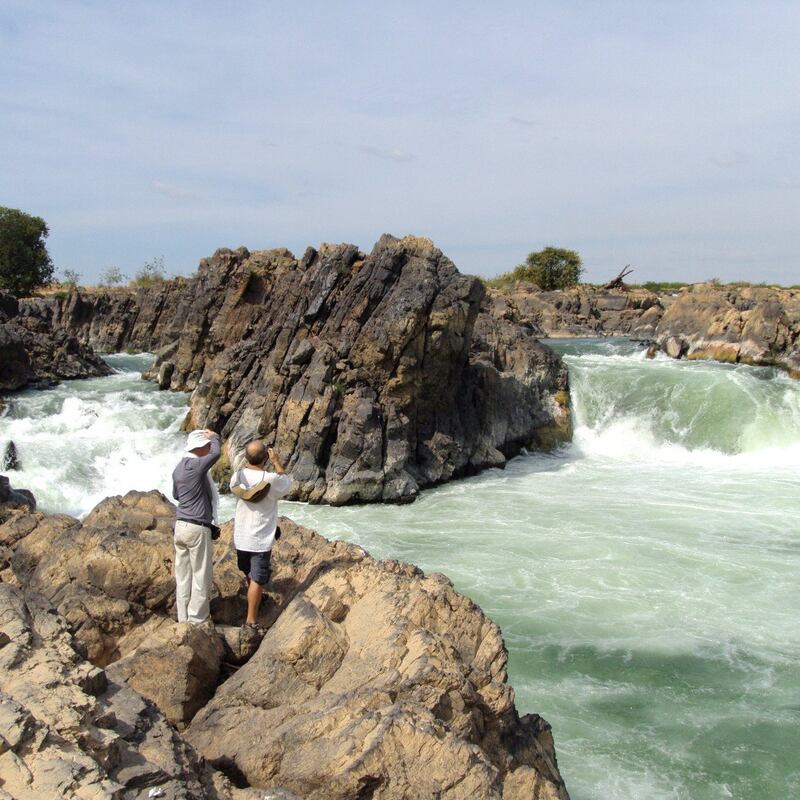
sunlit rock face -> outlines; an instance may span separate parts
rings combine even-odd
[[[519,717],[507,676],[507,654],[500,630],[471,600],[458,594],[446,578],[397,561],[377,561],[356,545],[331,541],[282,517],[283,534],[273,550],[273,573],[262,609],[263,636],[231,626],[244,617],[246,586],[235,568],[229,525],[216,543],[212,619],[198,627],[174,622],[171,531],[175,508],[157,492],[133,492],[102,501],[83,521],[10,507],[0,529],[0,672],[0,773],[14,797],[85,796],[134,797],[142,787],[161,786],[169,797],[260,798],[252,789],[279,790],[285,798],[426,797],[569,800],[558,769],[550,726],[536,714]]]
[[[800,290],[763,287],[731,287],[702,284],[686,288],[666,311],[657,329],[655,339],[662,349],[670,356],[744,363],[758,365],[774,365],[786,370],[794,377],[800,377]]]

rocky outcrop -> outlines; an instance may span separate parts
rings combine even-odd
[[[647,340],[652,339],[659,321],[672,298],[658,295],[644,289],[609,290],[585,285],[563,290],[541,291],[536,285],[526,282],[519,282],[500,288],[492,288],[487,291],[495,313],[511,318],[543,337],[556,338],[614,336],[629,336],[635,339]]]
[[[425,797],[569,800],[557,767],[550,727],[536,714],[519,717],[506,673],[507,655],[499,628],[444,578],[395,561],[378,562],[356,545],[329,541],[282,518],[283,535],[273,551],[273,576],[261,619],[268,631],[262,640],[243,640],[229,627],[177,625],[172,620],[170,507],[158,493],[133,493],[103,502],[83,521],[16,510],[0,527],[0,718],[4,719],[0,750],[0,788],[14,797],[140,797],[145,787],[162,787],[165,797],[220,798],[261,797],[265,791],[282,798]],[[215,571],[228,574],[229,525],[222,538]],[[245,600],[239,578],[239,615]],[[181,728],[189,723],[182,738],[168,722]],[[231,655],[241,666],[224,664]]]
[[[655,342],[658,348],[672,358],[709,359],[726,362],[779,366],[795,377],[800,376],[800,290],[772,287],[722,286],[711,283],[690,285],[674,293],[657,295],[642,289],[606,290],[585,286],[554,292],[543,292],[532,284],[522,282],[500,289],[489,289],[492,316],[511,320],[543,337],[626,336],[639,340]]]
[[[94,352],[92,348],[63,329],[51,329],[41,317],[20,313],[20,303],[11,295],[0,293],[0,392],[19,390],[25,387],[59,380],[108,375],[113,371]]]
[[[794,377],[800,377],[800,290],[763,287],[731,287],[702,284],[685,288],[663,316],[654,338],[664,352],[674,358],[703,359],[759,365],[774,365],[786,370]]]
[[[195,751],[179,736],[157,708],[124,683],[111,680],[107,673],[86,661],[74,643],[68,622],[40,595],[0,581],[0,797],[18,800],[54,800],[58,798],[129,799],[146,797],[239,800],[260,798],[262,793],[237,791],[223,775],[208,768]]]
[[[427,239],[382,237],[368,256],[352,245],[324,245],[298,259],[284,249],[257,252],[221,250],[201,263],[197,276],[188,281],[174,281],[140,292],[74,293],[66,301],[26,300],[25,312],[104,350],[137,349],[159,352],[152,376],[162,387],[192,391],[189,425],[219,429],[228,443],[219,478],[249,439],[258,435],[272,442],[293,475],[295,499],[332,503],[412,500],[421,488],[500,464],[526,446],[532,448],[570,438],[566,369],[559,358],[535,342],[535,330],[492,318],[481,281],[464,275]]]

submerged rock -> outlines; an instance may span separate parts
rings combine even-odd
[[[17,470],[20,469],[19,459],[16,446],[13,441],[9,441],[6,447],[2,460],[2,464],[1,468],[5,471]]]

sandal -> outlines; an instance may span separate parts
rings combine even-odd
[[[243,630],[248,630],[256,633],[262,636],[266,633],[266,629],[259,623],[251,623],[245,622],[242,626]]]

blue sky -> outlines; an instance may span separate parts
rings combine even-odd
[[[3,0],[0,4],[0,203],[43,216],[50,226],[49,248],[57,268],[78,270],[89,283],[111,264],[130,274],[160,255],[170,273],[188,274],[218,247],[288,247],[300,255],[308,244],[348,241],[368,250],[382,233],[428,235],[465,272],[489,276],[513,268],[527,253],[551,244],[579,250],[589,280],[606,280],[630,262],[635,279],[742,279],[800,283],[800,2],[406,2],[387,10],[377,3],[38,2]]]

